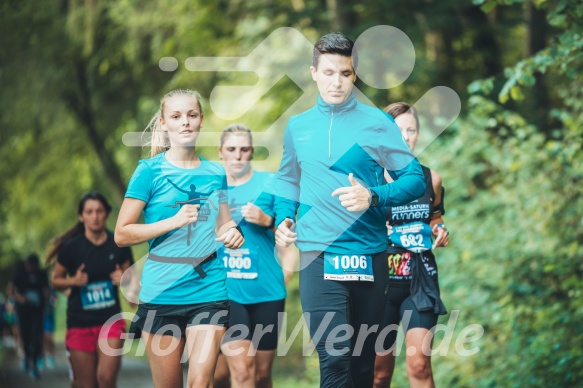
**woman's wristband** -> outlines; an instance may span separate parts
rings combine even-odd
[[[447,229],[443,223],[439,223],[438,225],[437,223],[437,227],[444,229],[446,232],[447,236],[449,236],[449,234],[450,234],[448,229]]]
[[[266,227],[270,229],[275,227],[275,216],[267,216],[271,218],[271,222],[270,222],[269,226]]]
[[[230,229],[232,229],[234,228],[238,230],[242,237],[244,237],[244,235],[241,228],[239,228],[241,227],[237,225],[235,226],[230,227],[227,229],[227,233]]]

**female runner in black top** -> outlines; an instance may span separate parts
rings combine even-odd
[[[420,198],[406,205],[387,208],[387,224],[389,235],[388,260],[389,270],[389,287],[387,293],[383,328],[403,322],[403,328],[405,332],[407,373],[411,387],[434,387],[431,365],[431,352],[432,334],[430,330],[436,325],[438,315],[447,313],[439,297],[436,261],[431,249],[448,246],[449,234],[443,223],[442,215],[444,214],[442,181],[438,173],[422,165],[427,185],[425,194]],[[394,118],[410,148],[413,152],[419,137],[419,121],[416,109],[404,103],[395,103],[388,106],[383,110]],[[388,352],[377,353],[375,364],[375,387],[389,387],[395,364],[395,343],[398,331],[392,329],[385,338],[383,349]],[[392,180],[386,173],[387,181]],[[432,244],[432,235],[435,239]]]
[[[119,248],[114,241],[113,233],[106,229],[105,222],[112,208],[101,194],[92,191],[83,196],[78,205],[78,222],[72,229],[55,239],[47,261],[56,260],[51,279],[52,287],[58,291],[70,289],[67,308],[67,329],[65,343],[69,352],[76,387],[115,387],[117,377],[121,364],[121,355],[114,351],[121,349],[123,345],[121,335],[125,330],[125,321],[117,317],[121,311],[118,290],[122,274],[133,262],[131,248]]]

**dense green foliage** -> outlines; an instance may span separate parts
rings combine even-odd
[[[462,97],[462,115],[419,158],[442,175],[447,190],[445,219],[452,232],[451,246],[437,252],[442,290],[448,310],[460,310],[455,334],[471,323],[484,327],[477,355],[461,357],[452,343],[446,356],[435,356],[433,363],[438,386],[576,386],[583,378],[583,245],[583,5],[577,0],[490,0],[389,3],[375,0],[351,1],[182,1],[143,2],[96,0],[44,0],[41,13],[36,3],[7,0],[0,5],[0,112],[0,225],[0,269],[5,269],[31,250],[44,252],[50,239],[75,222],[76,200],[88,189],[102,190],[118,208],[128,179],[143,151],[122,144],[123,133],[142,130],[156,109],[160,95],[176,87],[197,88],[207,99],[215,85],[255,82],[246,75],[212,72],[189,73],[182,65],[174,72],[162,72],[157,65],[160,57],[176,57],[181,64],[191,56],[245,56],[277,27],[294,27],[312,42],[325,32],[340,29],[354,38],[371,26],[382,24],[397,26],[409,35],[416,49],[416,66],[408,81],[393,89],[380,90],[358,84],[362,91],[380,107],[397,100],[415,101],[434,85],[451,86]],[[298,86],[285,76],[241,119],[260,131],[267,128],[302,94]],[[301,357],[301,336],[284,362],[278,361],[279,378],[289,375],[304,381],[318,381],[315,357]],[[291,331],[299,314],[296,282],[292,283],[289,304]],[[227,122],[208,111],[206,128],[219,132]],[[405,369],[399,364],[395,386],[406,385]],[[205,156],[215,157],[216,149],[203,149]],[[275,170],[279,160],[267,159]],[[135,252],[138,258],[145,252],[142,246]],[[109,226],[115,223],[115,209]]]

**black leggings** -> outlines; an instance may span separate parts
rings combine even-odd
[[[378,325],[382,322],[383,314],[382,306],[384,301],[388,280],[387,254],[384,252],[373,255],[373,263],[374,282],[362,281],[346,281],[324,280],[323,255],[315,259],[300,272],[300,295],[304,314],[310,313],[306,318],[312,338],[319,356],[320,370],[320,386],[336,388],[355,387],[372,387],[374,379],[375,343],[378,333]],[[350,325],[354,331],[349,339],[345,329]],[[301,253],[301,260],[309,260],[309,254]]]
[[[19,326],[22,340],[25,359],[30,367],[36,368],[36,361],[42,356],[43,330],[43,307],[41,306],[17,305],[17,310]]]
[[[402,331],[406,332],[411,329],[416,328],[424,328],[430,330],[437,324],[438,316],[431,311],[426,311],[420,312],[416,307],[411,298],[409,282],[407,285],[399,286],[389,284],[385,306],[385,313],[382,328],[386,328],[389,325],[398,325],[402,320],[404,326]],[[383,350],[389,350],[395,344],[397,336],[397,330],[391,330],[386,336],[383,343]]]
[[[279,322],[279,313],[284,313],[285,299],[281,300],[264,302],[253,304],[241,304],[230,300],[229,330],[236,329],[233,333],[241,332],[241,336],[226,336],[222,341],[229,342],[242,339],[252,341],[256,350],[267,351],[276,350],[280,331]],[[237,329],[238,325],[247,327],[246,334],[243,339],[241,329]],[[259,330],[260,335],[256,334],[256,330]]]

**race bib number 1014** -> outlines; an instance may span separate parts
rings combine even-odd
[[[114,289],[111,280],[105,280],[107,281],[94,282],[80,288],[82,306],[84,310],[92,310],[101,309],[113,306],[115,303]]]

